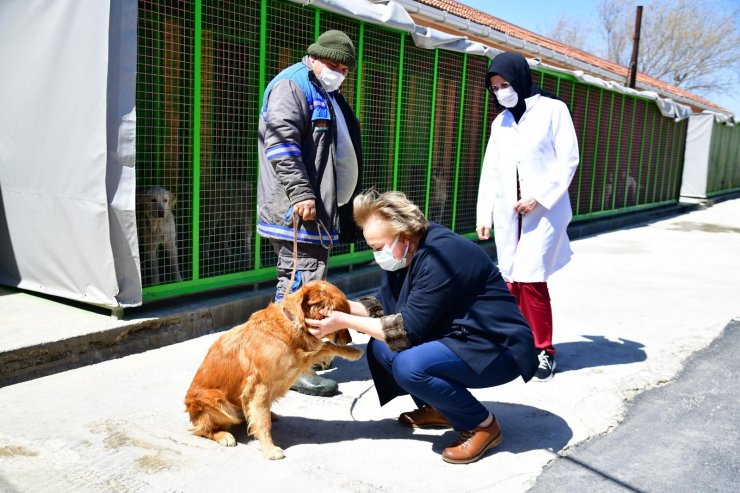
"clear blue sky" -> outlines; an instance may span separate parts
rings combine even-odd
[[[599,0],[570,0],[566,2],[554,0],[457,0],[464,4],[495,16],[503,20],[517,25],[523,28],[540,34],[556,23],[562,17],[577,18],[596,23]]]
[[[597,35],[598,11],[599,0],[570,0],[566,2],[554,0],[457,0],[460,2],[528,30],[543,35],[563,17],[570,19],[582,19],[585,26],[593,26],[593,36]],[[702,94],[704,98],[726,109],[735,113],[736,120],[740,120],[740,98],[737,91],[728,90],[722,93]],[[648,8],[649,0],[640,3]]]

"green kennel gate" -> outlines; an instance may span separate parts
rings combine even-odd
[[[712,134],[712,140],[710,146],[709,164],[707,180],[707,197],[713,197],[730,192],[740,192],[740,126],[716,125]]]

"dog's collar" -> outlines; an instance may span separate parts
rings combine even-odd
[[[302,331],[306,329],[305,325],[302,324],[298,321],[297,317],[288,310],[283,306],[282,305],[282,310],[287,319],[288,319],[295,328],[298,331]]]
[[[291,322],[295,322],[295,318],[291,312],[284,307],[282,307],[282,310],[285,315]]]

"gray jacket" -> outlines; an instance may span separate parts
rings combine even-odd
[[[337,244],[339,240],[347,242],[354,241],[357,229],[352,217],[352,201],[340,208],[337,204],[335,162],[337,136],[336,119],[327,95],[312,70],[307,56],[301,62],[285,69],[272,80],[265,91],[259,126],[258,152],[259,156],[258,212],[257,230],[262,237],[293,240],[292,205],[311,198],[316,201],[317,221],[299,221],[298,241],[306,243],[320,243],[326,246]],[[352,194],[353,198],[361,189],[362,164],[359,122],[341,93],[337,90],[333,96],[346,121],[358,160],[358,182]]]

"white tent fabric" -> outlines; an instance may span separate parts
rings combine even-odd
[[[0,192],[2,199],[0,238],[0,283],[103,306],[120,306],[117,296],[120,290],[112,238],[108,190],[109,138],[107,126],[109,89],[109,19],[112,3],[107,0],[3,0],[0,4],[0,63],[3,68],[0,83]],[[130,202],[123,200],[122,214],[133,213],[133,194],[131,190]]]
[[[701,113],[704,114],[709,114],[713,116],[716,123],[723,123],[729,126],[734,126],[735,122],[735,118],[733,116],[721,113],[708,111],[706,110]]]
[[[401,5],[396,2],[390,1],[382,1],[372,2],[365,0],[292,0],[293,2],[305,5],[311,4],[312,6],[352,18],[361,20],[406,32],[413,33],[415,28],[415,23],[407,12]]]
[[[680,195],[682,197],[703,199],[707,197],[707,186],[709,163],[709,156],[715,119],[713,114],[695,114],[690,117],[687,132],[684,162],[684,167]]]
[[[475,41],[471,41],[468,37],[450,34],[433,28],[417,25],[399,2],[390,1],[341,0],[291,0],[304,5],[310,4],[318,8],[337,13],[368,22],[394,28],[411,33],[416,46],[427,49],[439,49],[484,56],[492,59],[500,50]],[[690,107],[659,96],[656,92],[635,90],[613,81],[608,81],[586,74],[580,70],[572,71],[542,64],[540,60],[531,59],[529,65],[533,67],[539,65],[554,71],[571,75],[581,82],[618,92],[647,98],[655,101],[662,115],[679,121],[688,118],[692,111]]]
[[[415,32],[412,33],[412,37],[416,46],[427,49],[433,49],[438,48],[446,50],[483,56],[489,56],[489,51],[495,51],[494,56],[500,50],[494,50],[481,43],[470,41],[466,36],[458,36],[446,33],[428,27],[417,26]]]
[[[135,212],[136,162],[136,115],[135,102],[137,55],[137,27],[138,5],[137,0],[111,0],[110,19],[107,132],[108,139],[107,156],[107,177],[106,182],[109,205],[110,239],[115,261],[115,271],[119,289],[116,300],[120,306],[136,306],[142,303],[142,285]]]
[[[668,98],[661,97],[658,93],[651,91],[644,91],[632,89],[614,81],[608,81],[586,74],[581,71],[567,71],[560,69],[554,69],[562,72],[571,74],[579,81],[583,83],[600,87],[613,91],[654,100],[662,115],[679,121],[687,118],[693,113],[689,106],[678,103]]]

